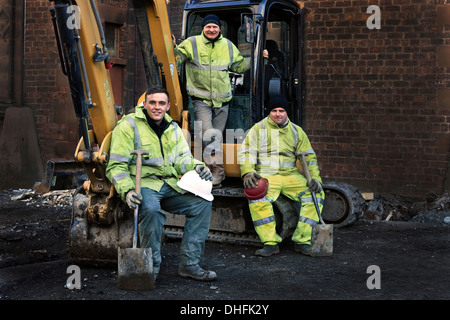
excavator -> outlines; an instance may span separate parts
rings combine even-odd
[[[305,76],[303,60],[304,26],[307,10],[293,0],[187,0],[184,7],[181,39],[200,34],[202,19],[213,12],[222,20],[221,32],[237,46],[243,56],[251,58],[251,69],[243,74],[230,74],[233,91],[229,117],[224,134],[222,146],[224,153],[226,178],[221,188],[214,189],[213,209],[208,240],[246,245],[260,245],[251,220],[247,200],[244,195],[237,157],[237,151],[248,129],[266,115],[265,106],[271,95],[283,93],[290,102],[288,113],[293,122],[303,125],[305,109]],[[69,243],[69,251],[72,262],[78,264],[101,265],[117,263],[117,248],[131,247],[133,231],[133,214],[116,193],[114,187],[105,174],[112,132],[123,110],[115,104],[110,75],[111,62],[96,0],[54,0],[50,10],[63,73],[67,76],[74,108],[80,129],[80,139],[73,157],[88,177],[74,194]],[[170,95],[170,115],[181,126],[195,158],[202,159],[202,146],[194,129],[192,100],[186,95],[184,66],[177,68],[168,14],[168,0],[132,0],[148,86],[160,85],[166,88]],[[363,213],[365,202],[357,188],[345,183],[325,181],[323,186],[326,194],[323,216],[324,220],[338,227],[351,224]],[[274,204],[279,235],[284,239],[291,235],[297,223],[299,208],[282,195]],[[168,213],[165,229],[165,236],[174,238],[181,237],[185,218]],[[262,52],[266,48],[269,52],[269,60],[263,59]]]

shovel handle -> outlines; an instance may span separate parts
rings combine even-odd
[[[141,184],[142,162],[142,155],[149,155],[148,151],[142,150],[133,150],[129,153],[132,155],[136,155],[137,156],[136,161],[136,165],[135,186],[135,191],[138,195],[139,194],[141,193]],[[138,205],[134,211],[134,225],[133,244],[133,248],[137,248],[137,240],[138,218],[138,213],[139,207]]]
[[[305,175],[307,180],[308,185],[309,185],[311,181],[311,177],[308,166],[306,161],[305,154],[306,153],[299,153],[299,154],[301,157],[302,166],[304,170]],[[310,190],[319,219],[322,224],[325,224],[323,220],[320,211],[320,207],[319,209],[318,203],[315,192],[314,192]]]
[[[141,182],[142,162],[142,155],[148,155],[149,153],[148,151],[142,150],[133,150],[129,153],[132,155],[136,155],[136,166],[135,185],[135,190],[137,194],[141,194]]]
[[[306,161],[305,154],[306,153],[299,153],[301,157],[300,159],[301,161],[305,176],[308,184],[310,183],[312,179],[311,178],[308,166]]]

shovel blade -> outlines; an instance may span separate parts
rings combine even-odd
[[[331,256],[333,253],[333,225],[322,224],[319,224],[312,226],[311,243],[311,256]]]
[[[154,282],[154,277],[152,256],[152,252],[151,248],[126,248],[124,249],[118,248],[118,288],[124,290],[154,290],[155,285]]]

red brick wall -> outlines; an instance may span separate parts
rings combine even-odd
[[[306,21],[305,59],[307,78],[307,89],[304,126],[317,152],[323,177],[351,183],[363,190],[378,192],[394,192],[419,195],[429,191],[440,192],[447,187],[447,167],[450,141],[449,124],[450,111],[448,59],[443,55],[450,45],[448,19],[442,19],[443,8],[449,8],[445,0],[375,0],[371,1],[345,0],[335,1],[312,0],[300,2],[310,11]],[[79,135],[66,78],[61,71],[49,12],[50,2],[46,0],[31,0],[26,2],[25,52],[24,61],[24,105],[33,109],[43,159],[72,159]],[[132,8],[128,13],[126,25],[121,29],[121,58],[126,60],[124,72],[124,105],[128,111],[133,106],[142,90],[146,87],[142,61],[134,27],[134,14]],[[168,7],[174,35],[180,36],[183,0],[172,0]],[[378,5],[381,11],[381,29],[369,30],[365,23],[369,16],[366,12],[368,5]],[[99,4],[125,6],[124,1],[104,0]]]
[[[26,15],[24,61],[24,105],[33,109],[36,121],[36,126],[42,154],[45,161],[49,159],[72,158],[78,138],[78,127],[73,109],[67,78],[62,74],[53,31],[50,13],[50,2],[45,0],[39,1],[33,0],[26,2]]]
[[[171,31],[175,36],[178,40],[180,38],[182,29],[183,10],[185,5],[185,0],[171,0],[168,7],[169,11],[169,18],[171,27]]]
[[[33,109],[41,151],[44,161],[50,160],[73,159],[75,149],[80,137],[78,124],[73,107],[67,77],[62,73],[49,10],[53,4],[47,0],[31,0],[26,2],[25,50],[24,57],[24,105]],[[135,103],[135,74],[140,71],[135,69],[135,57],[136,41],[134,25],[134,11],[128,12],[128,6],[127,2],[116,0],[97,1],[99,5],[122,8],[127,12],[125,24],[120,29],[120,55],[112,59],[113,63],[117,62],[124,69],[123,74],[124,83],[122,95],[125,109],[131,109]]]
[[[442,192],[446,181],[449,145],[449,127],[450,105],[444,103],[438,104],[438,89],[449,88],[449,68],[437,66],[437,46],[450,45],[449,28],[437,22],[437,4],[447,1],[414,0],[366,1],[347,0],[335,1],[313,0],[302,2],[309,11],[306,26],[307,40],[305,45],[307,81],[306,110],[305,128],[318,155],[323,177],[351,183],[364,190],[378,192],[396,192],[406,195],[419,195],[429,191]],[[365,13],[369,5],[377,5],[381,12],[381,29],[368,29],[365,22],[371,14]]]

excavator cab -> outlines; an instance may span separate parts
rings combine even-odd
[[[230,102],[229,115],[222,138],[225,163],[226,184],[242,185],[241,181],[236,182],[229,178],[240,178],[240,172],[236,157],[237,151],[247,132],[253,125],[264,118],[267,114],[265,107],[271,96],[282,93],[287,97],[290,103],[289,112],[290,119],[297,123],[301,123],[303,91],[302,78],[302,68],[303,22],[305,10],[300,9],[296,1],[275,1],[271,0],[257,1],[224,1],[188,0],[185,6],[181,40],[201,34],[202,30],[201,25],[204,17],[209,14],[216,14],[221,21],[221,32],[223,36],[233,42],[244,57],[251,57],[251,69],[243,74],[230,73],[230,81],[232,85],[233,98]],[[189,131],[193,146],[194,156],[202,155],[201,146],[196,139],[197,135],[194,131],[193,110],[193,104],[188,96],[184,93],[184,109],[188,111],[190,120],[189,125],[183,128]],[[185,86],[185,76],[184,67],[180,66],[179,71],[181,87]],[[265,48],[269,51],[269,60],[263,59],[262,53]]]
[[[232,85],[233,95],[230,105],[228,118],[222,139],[226,178],[222,183],[222,188],[213,190],[214,198],[209,240],[213,240],[244,244],[260,245],[251,220],[247,200],[244,196],[237,157],[237,153],[248,129],[268,115],[266,105],[271,97],[280,93],[285,95],[289,102],[288,116],[294,123],[304,126],[303,105],[305,94],[305,75],[303,62],[304,24],[306,9],[300,7],[297,1],[289,0],[234,1],[224,0],[187,0],[184,11],[181,40],[200,34],[202,21],[207,14],[214,14],[220,18],[222,35],[235,44],[243,56],[251,58],[251,69],[243,74],[231,74],[230,79]],[[355,188],[344,183],[324,182],[326,197],[323,216],[326,221],[340,226],[353,223],[365,202]],[[291,235],[297,223],[299,209],[296,204],[281,195],[274,203],[274,209],[277,222],[278,234],[284,239]],[[184,94],[184,111],[190,121],[183,122],[183,129],[189,132],[194,156],[202,160],[202,145],[196,134],[193,122],[193,105],[188,96]],[[168,213],[166,235],[180,237],[184,221]],[[182,89],[185,82],[184,67],[178,70]],[[263,49],[269,50],[269,59],[265,60],[263,56]]]

